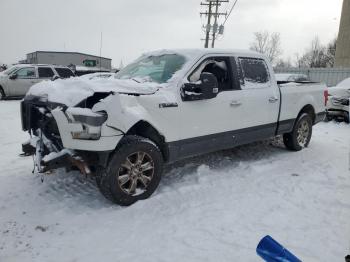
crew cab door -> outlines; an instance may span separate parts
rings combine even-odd
[[[236,58],[229,56],[214,56],[205,58],[188,77],[189,82],[193,84],[195,89],[196,84],[201,85],[201,80],[199,76],[201,72],[209,72],[215,75],[218,81],[218,91],[216,96],[210,99],[202,99],[191,101],[186,101],[183,96],[186,91],[186,83],[182,89],[182,101],[179,105],[181,114],[179,118],[181,136],[182,140],[177,145],[179,148],[179,158],[192,155],[224,149],[274,136],[276,130],[279,111],[279,91],[277,85],[272,82],[269,69],[267,65],[263,59],[242,57]],[[188,92],[192,96],[197,96],[192,92]]]
[[[179,147],[179,158],[183,157],[232,147],[236,144],[236,138],[232,131],[240,129],[244,127],[242,120],[243,110],[241,106],[241,93],[237,71],[237,64],[233,56],[223,55],[221,56],[208,56],[204,58],[196,65],[194,70],[189,74],[187,79],[189,83],[184,85],[181,90],[182,100],[179,104],[179,128],[182,140],[177,144]],[[188,91],[186,85],[194,85],[194,91],[197,84],[202,86],[201,73],[209,73],[214,75],[217,80],[218,84],[215,96],[209,99],[197,99],[195,92]],[[193,100],[186,98],[192,96]]]
[[[8,85],[9,94],[12,96],[24,96],[29,89],[32,85],[38,82],[37,74],[35,68],[36,67],[26,67],[20,69],[10,76],[8,82],[7,81]]]
[[[269,72],[272,72],[264,60],[259,58],[241,57],[238,58],[241,92],[241,106],[243,113],[241,116],[242,125],[246,128],[247,139],[252,141],[266,138],[274,136],[277,126],[280,103],[280,93],[277,84],[273,81]]]

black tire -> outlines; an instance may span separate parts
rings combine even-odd
[[[163,166],[163,159],[162,154],[158,147],[151,140],[137,136],[126,136],[123,139],[111,157],[111,158],[106,169],[100,168],[97,170],[96,179],[97,185],[101,192],[106,198],[119,205],[124,206],[129,206],[137,201],[149,198],[154,192],[160,183]],[[142,171],[143,166],[147,166],[148,170]],[[123,178],[127,177],[127,182],[124,178],[123,186],[121,180]],[[140,157],[143,153],[142,161],[139,163]],[[126,168],[127,164],[130,165]]]
[[[5,100],[6,96],[4,91],[2,87],[0,87],[0,101],[3,100]]]
[[[344,116],[344,120],[346,123],[350,123],[350,117],[349,113],[346,113],[345,118]]]
[[[294,125],[293,130],[291,133],[284,134],[283,136],[283,140],[285,145],[287,149],[294,151],[299,151],[308,146],[311,140],[312,134],[312,129],[313,125],[311,116],[306,113],[302,113],[296,121]],[[306,126],[308,129],[307,133],[306,131]],[[299,136],[300,132],[301,133],[303,134]]]

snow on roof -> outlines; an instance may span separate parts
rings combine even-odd
[[[193,59],[194,58],[199,58],[206,55],[218,55],[222,54],[226,55],[228,54],[244,56],[250,56],[264,58],[266,57],[262,54],[254,51],[249,50],[231,49],[211,49],[202,48],[198,49],[166,49],[149,52],[142,54],[145,56],[153,55],[154,56],[166,54],[177,54],[185,56],[185,57]]]
[[[13,64],[13,66],[20,67],[36,66],[47,66],[52,67],[67,68],[67,66],[52,64],[35,64],[23,63],[19,63],[17,64]]]

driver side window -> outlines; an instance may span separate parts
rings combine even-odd
[[[27,68],[23,68],[17,71],[16,74],[19,79],[35,78],[35,68],[33,67],[29,67]]]
[[[210,73],[214,75],[217,79],[219,92],[225,91],[233,89],[232,80],[233,75],[230,61],[230,57],[210,57],[202,62],[192,74],[190,75],[189,80],[191,83],[195,83],[199,81],[201,73]]]

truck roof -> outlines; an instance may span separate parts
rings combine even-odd
[[[263,54],[253,51],[249,50],[231,49],[211,49],[201,48],[199,49],[166,49],[149,52],[148,52],[143,55],[152,55],[173,54],[178,54],[183,55],[189,58],[196,58],[201,57],[207,55],[225,55],[229,54],[237,56],[241,56],[256,57],[265,59],[266,58]]]
[[[53,67],[64,68],[68,68],[67,66],[52,64],[25,64],[21,63],[23,64],[13,64],[13,66],[20,67],[36,66],[46,66]]]

